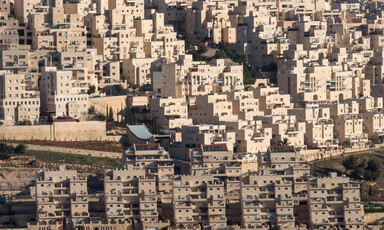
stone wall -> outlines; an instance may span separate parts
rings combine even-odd
[[[382,212],[378,213],[365,213],[364,220],[364,222],[369,223],[371,223],[377,220],[384,218],[384,213],[380,213]]]
[[[81,121],[79,122],[54,122],[53,124],[43,125],[21,126],[0,126],[0,140],[38,140],[61,141],[74,141],[107,140],[106,133],[106,123],[103,121]]]
[[[109,108],[112,108],[114,120],[120,122],[124,117],[125,112],[127,105],[127,97],[128,96],[125,95],[121,96],[112,96],[96,98],[90,98],[88,102],[88,107],[94,106],[96,113],[98,113],[106,115],[107,108],[108,106],[108,111],[109,113]]]

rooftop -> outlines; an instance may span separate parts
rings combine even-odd
[[[274,153],[277,152],[295,152],[295,148],[292,146],[270,146],[270,151]]]

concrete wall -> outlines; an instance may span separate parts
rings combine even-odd
[[[125,110],[127,106],[127,97],[128,96],[125,95],[121,96],[112,96],[96,98],[90,98],[88,102],[88,107],[94,106],[96,113],[98,113],[106,115],[107,108],[108,106],[108,113],[110,107],[112,108],[114,120],[120,122],[124,117]]]
[[[384,218],[384,213],[365,213],[364,220],[366,223],[370,223],[380,219]]]
[[[101,121],[82,121],[78,122],[55,122],[49,125],[18,126],[0,126],[0,139],[5,140],[39,140],[62,141],[75,141],[106,140],[106,126],[105,122]]]

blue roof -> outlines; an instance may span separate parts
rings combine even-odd
[[[145,125],[127,125],[131,133],[137,138],[143,140],[149,140],[153,136],[148,130]]]

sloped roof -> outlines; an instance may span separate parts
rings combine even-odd
[[[128,130],[137,138],[143,140],[147,140],[151,139],[153,135],[150,133],[145,125],[126,125],[128,126]]]

